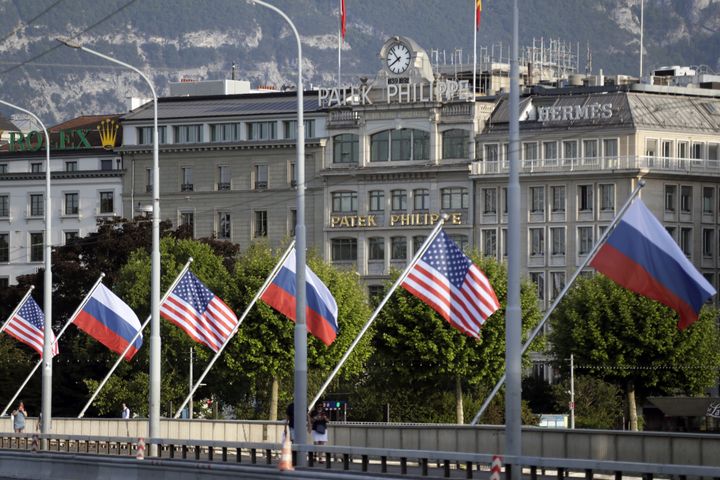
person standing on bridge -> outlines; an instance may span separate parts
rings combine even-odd
[[[17,409],[12,412],[13,420],[13,428],[16,433],[22,433],[25,428],[25,424],[27,413],[24,406],[24,402],[20,401]]]
[[[310,423],[312,430],[313,443],[316,445],[322,445],[326,444],[328,440],[327,425],[328,419],[325,413],[322,403],[318,402],[315,407],[310,413]],[[322,455],[319,455],[318,463],[324,463]]]
[[[121,418],[124,419],[130,419],[130,410],[125,403],[122,403],[122,407]]]

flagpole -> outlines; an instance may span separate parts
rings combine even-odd
[[[472,77],[473,91],[473,102],[475,101],[476,89],[476,83],[477,61],[477,32],[479,26],[477,22],[477,0],[473,0],[474,9],[473,14],[474,23],[473,50],[473,73]]]
[[[97,388],[80,413],[77,418],[83,418],[84,414],[112,375],[122,360],[146,327],[152,318],[152,312],[141,326],[140,330],[136,334],[125,349],[120,355],[111,369]],[[165,301],[182,277],[187,271],[193,261],[193,257],[190,257],[180,272],[159,303],[160,306]]]
[[[341,369],[345,362],[371,325],[392,294],[397,288],[406,278],[439,233],[445,222],[449,217],[446,213],[442,215],[438,223],[427,238],[408,265],[389,290],[373,312],[370,318],[365,324],[328,378],[321,387],[318,393],[310,403],[307,410],[309,410],[316,404],[337,373]]]
[[[634,200],[646,183],[644,180],[640,180],[624,205],[617,213],[608,227],[576,270],[568,282],[546,312],[543,318],[536,328],[531,332],[526,342],[522,347],[521,351],[521,355],[527,351],[535,338],[539,333],[555,309],[572,286],[582,271],[592,259]],[[506,374],[503,374],[489,395],[472,421],[470,425],[476,425],[480,418],[502,386],[506,379]]]
[[[50,345],[50,352],[52,352],[53,348],[74,318],[87,302],[90,296],[101,282],[105,275],[104,273],[101,273],[98,279],[86,295],[80,305],[75,312],[65,324],[55,338],[55,342]],[[0,417],[5,415],[24,388],[42,363],[43,358],[40,358],[25,380],[8,403],[2,413],[0,413]],[[51,329],[46,320],[45,327]]]
[[[259,298],[263,295],[282,267],[285,261],[295,246],[295,241],[293,240],[284,253],[250,303],[245,309],[233,330],[227,337],[223,344],[209,363],[204,371],[192,387],[192,389],[178,409],[174,417],[175,419],[179,418],[183,409],[188,403],[197,389],[201,384],[205,377],[222,353],[224,349],[239,329],[242,323]]]
[[[342,85],[341,82],[341,56],[342,40],[343,42],[342,35],[342,26],[343,18],[342,20],[343,10],[343,0],[339,0],[340,2],[340,21],[338,27],[338,79],[337,77],[338,85],[338,89],[340,89]]]
[[[35,287],[32,284],[24,296],[10,315],[0,328],[0,333],[2,333],[5,329],[10,320],[15,316],[30,295]]]

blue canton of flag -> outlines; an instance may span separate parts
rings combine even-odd
[[[500,307],[499,303],[492,287],[484,274],[458,247],[442,229],[409,273],[401,286],[426,303],[457,329],[470,336],[477,338],[484,321]]]
[[[28,297],[18,311],[7,324],[5,331],[10,335],[29,346],[39,353],[41,357],[43,353],[44,335],[44,327],[45,319],[44,314],[38,305],[32,297]],[[59,351],[55,336],[51,330],[52,352],[53,356],[57,355]]]
[[[217,352],[233,332],[238,320],[234,312],[218,297],[203,284],[195,275],[188,271],[183,276],[166,300],[160,305],[160,313],[164,318],[180,327],[192,338],[196,341],[206,345]]]

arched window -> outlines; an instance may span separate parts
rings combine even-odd
[[[386,130],[375,134],[371,136],[371,150],[370,161],[375,162],[421,160],[429,160],[429,133],[425,131],[414,129],[398,129],[396,130]]]
[[[354,134],[341,134],[333,137],[333,164],[345,164],[358,163],[359,159],[359,136]]]
[[[442,133],[443,151],[443,159],[451,159],[468,158],[468,131],[460,129],[451,129]]]

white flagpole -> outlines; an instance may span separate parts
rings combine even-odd
[[[107,382],[125,356],[152,318],[152,314],[150,314],[142,325],[140,329],[129,343],[125,350],[121,353],[113,366],[106,376],[97,388],[80,413],[77,418],[83,418],[84,414]],[[160,305],[165,301],[182,277],[187,271],[194,259],[191,256],[164,295],[159,304]]]
[[[59,340],[77,314],[85,305],[94,291],[101,282],[105,275],[104,273],[101,273],[98,279],[93,286],[88,292],[79,306],[78,306],[73,314],[65,324],[55,338],[55,342],[51,346],[50,350],[51,352],[54,346]],[[2,413],[0,413],[0,417],[6,415],[8,410],[9,410],[16,399],[42,363],[42,358],[40,358],[25,380],[8,403]],[[45,328],[52,328],[46,322]]]
[[[31,294],[34,288],[36,288],[32,284],[24,296],[10,315],[0,328],[0,333],[5,330],[6,327],[9,322],[17,313],[28,298]]]
[[[335,376],[342,367],[347,359],[368,329],[374,321],[381,310],[387,302],[392,294],[397,288],[406,278],[432,242],[439,233],[445,222],[449,217],[447,214],[443,214],[435,227],[415,255],[411,261],[373,312],[370,317],[356,337],[335,368],[331,373],[314,398],[308,405],[308,410],[314,407]]]
[[[525,353],[548,319],[575,281],[582,271],[592,259],[609,235],[645,184],[645,180],[640,180],[638,184],[632,192],[626,202],[613,219],[611,223],[574,273],[569,282],[565,285],[563,289],[546,312],[543,318],[536,328],[531,332],[526,342],[522,347],[521,351],[521,355]],[[480,418],[487,408],[506,380],[506,374],[502,375],[489,395],[472,421],[470,425],[476,425]]]
[[[221,347],[216,353],[196,382],[192,387],[192,389],[178,409],[174,417],[175,419],[179,418],[183,409],[187,404],[210,370],[222,353],[224,349],[239,329],[242,323],[259,298],[263,295],[282,267],[286,259],[293,250],[296,242],[293,240],[284,253],[250,303],[243,312],[238,322]]]
[[[342,4],[343,0],[339,0],[340,4],[338,31],[338,79],[337,77],[338,83],[338,89],[342,87],[341,76],[341,51],[343,39],[342,36],[343,11]]]
[[[478,29],[477,20],[477,7],[476,0],[472,0],[473,2],[473,22],[474,26],[473,47],[473,73],[472,77],[473,91],[473,102],[475,101],[476,89],[476,83],[477,61],[477,33]]]

